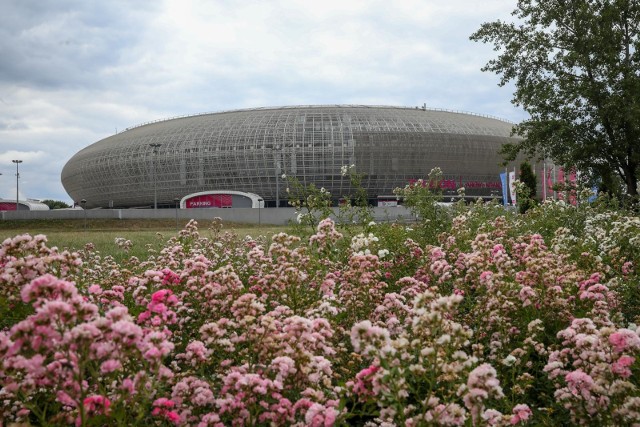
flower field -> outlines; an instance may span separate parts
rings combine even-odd
[[[292,425],[330,426],[335,425],[582,425],[619,426],[640,424],[640,273],[640,218],[631,213],[599,204],[574,206],[550,201],[519,215],[494,204],[457,205],[449,209],[430,204],[430,214],[411,224],[364,224],[346,227],[324,218],[315,229],[276,234],[271,240],[242,238],[221,230],[218,222],[202,230],[192,221],[160,251],[119,264],[88,246],[74,253],[49,247],[45,236],[20,235],[2,242],[0,255],[0,425],[187,425],[191,426]],[[117,242],[123,252],[136,243],[123,238]]]

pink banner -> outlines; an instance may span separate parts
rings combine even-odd
[[[232,207],[232,196],[225,194],[210,194],[204,195],[196,196],[187,200],[185,204],[187,209],[198,208],[228,208]]]

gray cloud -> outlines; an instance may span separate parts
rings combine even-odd
[[[21,166],[21,189],[27,197],[67,200],[59,178],[63,166],[73,154],[92,143],[135,124],[183,114],[277,105],[350,103],[357,104],[417,105],[490,114],[517,122],[524,114],[510,105],[511,89],[497,87],[498,78],[478,71],[494,54],[489,47],[469,42],[468,37],[483,21],[509,17],[513,0],[451,0],[443,3],[424,0],[326,0],[320,3],[301,0],[242,1],[166,0],[161,2],[58,0],[4,0],[0,23],[0,171],[0,196],[15,198],[15,182],[11,183],[11,156],[25,156],[25,161]]]
[[[119,1],[99,2],[88,2],[80,0],[44,1],[29,0],[12,0],[3,3],[3,12],[0,18],[0,49],[3,53],[0,63],[0,81],[45,89],[64,88],[108,87],[110,82],[104,72],[105,68],[119,63],[130,45],[137,43],[141,26],[154,11],[138,8],[144,3]],[[144,2],[151,7],[155,2]]]

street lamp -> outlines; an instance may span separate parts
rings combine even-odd
[[[16,211],[18,211],[19,207],[19,164],[22,163],[22,160],[12,160],[12,162],[16,164]]]
[[[274,164],[276,183],[276,208],[279,208],[280,201],[279,198],[279,185],[281,170],[281,157],[280,146],[278,145],[274,147]]]
[[[180,231],[177,229],[179,228],[178,223],[178,204],[180,200],[179,198],[174,198],[175,209],[176,227],[176,232]]]
[[[84,228],[86,232],[87,226],[87,221],[86,204],[86,199],[82,199],[81,202],[80,202],[84,212]]]
[[[155,159],[158,153],[158,148],[162,145],[158,143],[151,143],[153,144],[149,144],[153,149],[154,156],[153,163],[153,169],[154,191],[154,211],[157,210],[157,189],[156,168],[156,159]]]

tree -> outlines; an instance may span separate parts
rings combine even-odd
[[[497,59],[490,60],[482,70],[501,74],[500,87],[513,80],[516,88],[511,102],[522,107],[531,116],[514,127],[514,133],[524,138],[517,142],[505,145],[502,151],[508,160],[513,160],[519,152],[526,153],[529,157],[550,158],[558,164],[575,168],[594,181],[599,177],[610,178],[617,175],[625,184],[626,194],[638,199],[637,187],[640,164],[640,2],[636,0],[519,0],[513,13],[518,23],[495,22],[485,23],[471,36],[471,40],[492,43],[499,53]]]
[[[522,183],[526,185],[529,190],[529,198],[535,199],[537,192],[537,179],[529,162],[526,161],[521,163],[520,168],[520,176],[519,178]]]
[[[64,202],[60,201],[47,199],[48,200],[43,200],[40,202],[46,205],[51,209],[54,209],[69,208],[70,206]]]
[[[517,200],[520,213],[524,213],[532,207],[535,206],[535,199],[537,192],[537,180],[530,163],[526,161],[521,163],[520,168],[520,174],[519,179],[526,189],[526,190],[522,195],[518,194]]]

